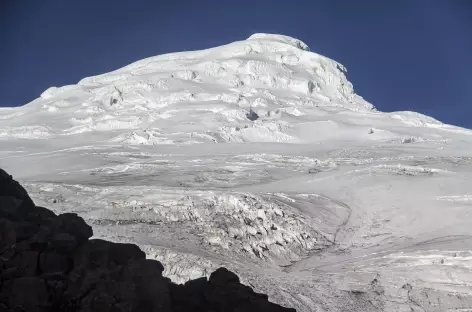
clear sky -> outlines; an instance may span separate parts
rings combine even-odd
[[[345,65],[348,70],[348,77],[358,93],[382,111],[413,110],[435,117],[444,122],[472,128],[472,0],[343,0],[282,0],[158,0],[150,1],[128,0],[0,0],[0,106],[17,106],[25,104],[37,97],[48,87],[78,83],[81,78],[110,71],[143,58],[170,52],[203,49],[245,39],[253,33],[260,32],[285,34],[302,40],[315,52],[329,57]]]

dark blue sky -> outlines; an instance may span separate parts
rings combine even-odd
[[[143,58],[164,53],[207,48],[243,39],[256,32],[280,33],[301,39],[309,45],[312,51],[329,57],[348,67],[348,77],[358,93],[383,111],[412,110],[436,117],[444,122],[472,128],[472,0],[358,0],[292,1],[284,0],[156,0],[152,1],[90,0],[67,1],[63,0],[0,0],[0,106],[19,106],[31,101],[50,86],[60,86],[78,82],[81,78],[109,71]]]

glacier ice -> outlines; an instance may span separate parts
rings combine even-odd
[[[115,241],[137,243],[151,257],[164,263],[167,276],[178,282],[206,275],[219,265],[228,266],[258,291],[267,293],[272,301],[306,311],[466,311],[472,307],[471,221],[472,131],[446,124],[416,112],[381,112],[354,92],[345,68],[339,63],[313,52],[300,40],[283,35],[255,34],[244,40],[205,50],[166,54],[145,59],[108,73],[82,79],[75,85],[50,88],[24,107],[0,109],[0,165],[24,184],[35,201],[59,212],[71,211],[79,214],[92,225],[96,236]]]

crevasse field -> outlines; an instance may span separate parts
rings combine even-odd
[[[152,258],[164,263],[166,276],[177,282],[208,275],[219,266],[226,266],[240,275],[243,282],[268,295],[271,301],[302,311],[444,311],[471,312],[472,305],[472,131],[442,123],[430,117],[413,112],[382,113],[355,93],[341,64],[312,52],[302,41],[281,35],[255,34],[245,40],[206,50],[168,54],[145,59],[109,73],[83,79],[76,85],[49,88],[37,99],[20,108],[0,108],[0,165],[23,184],[37,203],[58,212],[76,212],[94,227],[95,236],[115,241],[136,243]]]

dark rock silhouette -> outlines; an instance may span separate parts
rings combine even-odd
[[[82,218],[73,213],[57,215],[45,208],[36,206],[23,187],[4,171],[0,168],[0,311],[31,312],[55,311],[78,312],[134,312],[171,311],[175,312],[192,311],[233,312],[252,311],[296,311],[269,302],[267,295],[255,293],[250,287],[241,284],[237,275],[224,268],[220,268],[213,272],[208,280],[204,278],[189,281],[183,285],[176,285],[162,275],[164,268],[160,262],[146,259],[143,251],[133,244],[119,244],[98,239],[88,240],[93,234],[90,226],[86,224]]]

